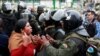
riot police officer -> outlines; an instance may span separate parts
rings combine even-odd
[[[5,2],[2,4],[2,8],[0,9],[2,9],[0,15],[0,16],[3,20],[4,24],[3,29],[4,29],[4,33],[8,35],[9,37],[13,29],[16,22],[16,18],[13,12],[13,8],[11,3],[9,2]]]
[[[19,1],[17,8],[17,12],[15,12],[15,15],[18,21],[21,17],[22,19],[21,13],[23,13],[25,11],[26,7],[26,6],[25,2],[21,1]]]
[[[81,31],[85,31],[83,32],[87,33],[85,29],[82,25],[82,20],[80,14],[81,13],[77,13],[79,12],[72,10],[68,10],[70,11],[65,11],[62,16],[61,18],[61,20],[64,15],[66,17],[64,18],[63,19],[63,27],[66,33],[66,38],[62,41],[58,43],[60,44],[59,48],[57,48],[53,47],[47,39],[43,37],[42,38],[44,41],[44,45],[46,48],[45,47],[46,53],[47,55],[50,56],[86,56],[86,52],[87,50],[86,45],[87,39],[85,38],[89,35],[88,34],[80,33]],[[54,16],[53,18],[55,18]]]
[[[1,38],[2,36],[1,40],[3,41],[0,42],[2,46],[1,45],[0,51],[2,54],[0,55],[5,56],[9,56],[8,44],[7,44],[9,37],[10,36],[13,29],[15,25],[16,21],[15,14],[14,16],[12,5],[10,2],[6,2],[2,3],[2,4],[0,16],[1,20],[2,18],[3,26],[1,26],[2,30],[2,32],[0,32],[1,36],[0,34]],[[4,41],[3,43],[1,42]]]

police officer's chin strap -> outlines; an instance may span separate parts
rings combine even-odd
[[[83,25],[80,26],[76,29],[75,30],[76,33],[82,36],[90,37],[89,36],[89,35]]]

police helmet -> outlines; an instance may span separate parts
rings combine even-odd
[[[56,10],[51,11],[45,12],[40,15],[39,20],[41,22],[45,22],[46,26],[53,25],[54,25],[55,21],[55,20],[52,19],[53,16],[56,12]]]
[[[40,15],[39,20],[40,22],[43,21],[41,22],[45,21],[47,25],[54,25],[60,21],[64,16],[64,10],[51,10],[53,11],[48,11],[46,14],[45,12]]]
[[[3,13],[8,13],[9,14],[12,10],[12,4],[9,2],[4,2],[2,5],[2,9]]]
[[[66,18],[62,19],[64,24],[64,30],[68,32],[77,28],[82,24],[82,21],[81,16],[79,12],[75,10],[69,10],[65,12],[65,17]]]
[[[21,12],[25,10],[26,9],[26,5],[25,2],[21,1],[19,1],[18,6],[18,8],[17,8],[19,12]]]
[[[96,3],[95,6],[95,10],[98,11],[100,10],[100,3]]]

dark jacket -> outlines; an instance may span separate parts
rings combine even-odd
[[[11,33],[14,28],[16,21],[17,21],[15,15],[13,13],[8,15],[3,13],[1,13],[0,16],[1,19],[2,17],[3,21],[3,25],[4,23],[3,29],[5,33],[6,33],[9,37]]]
[[[8,36],[3,33],[0,32],[0,55],[3,56],[9,56],[8,43]]]

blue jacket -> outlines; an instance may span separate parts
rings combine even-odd
[[[96,33],[95,37],[98,38],[99,37],[100,39],[100,22],[96,22]]]

